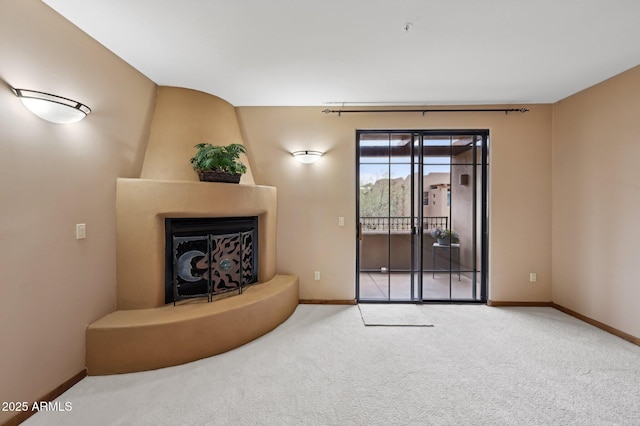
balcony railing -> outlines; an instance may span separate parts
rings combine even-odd
[[[411,231],[412,227],[412,222],[411,217],[360,217],[363,231]],[[438,217],[423,217],[423,230],[429,230],[439,228],[448,228],[448,217],[436,216]],[[417,226],[418,222],[418,218],[414,218],[414,226]]]

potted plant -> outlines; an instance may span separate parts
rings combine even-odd
[[[239,161],[240,154],[246,154],[246,149],[243,145],[234,143],[224,146],[215,146],[209,143],[200,143],[194,146],[198,150],[194,157],[189,160],[193,167],[198,174],[200,181],[218,182],[239,183],[242,174],[246,173],[247,169],[245,165]]]
[[[444,229],[438,228],[431,232],[432,237],[436,239],[437,243],[441,245],[449,245],[452,243],[459,243],[459,235],[454,231],[448,228]]]

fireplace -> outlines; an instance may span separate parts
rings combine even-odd
[[[258,274],[258,216],[245,217],[213,218],[165,218],[165,303],[174,303],[184,299],[206,297],[209,302],[217,296],[232,292],[242,293],[243,287],[256,282]]]

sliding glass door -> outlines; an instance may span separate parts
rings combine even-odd
[[[438,131],[357,131],[358,186],[357,201],[358,222],[357,295],[358,301],[401,302],[452,301],[484,302],[486,298],[488,131]]]

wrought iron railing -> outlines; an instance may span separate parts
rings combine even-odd
[[[411,231],[412,227],[412,222],[411,217],[360,217],[360,221],[362,224],[362,230],[365,231]],[[448,217],[437,216],[435,217],[423,217],[423,230],[429,230],[439,228],[448,228]],[[414,222],[413,226],[417,226],[418,222],[418,218],[414,218]]]

